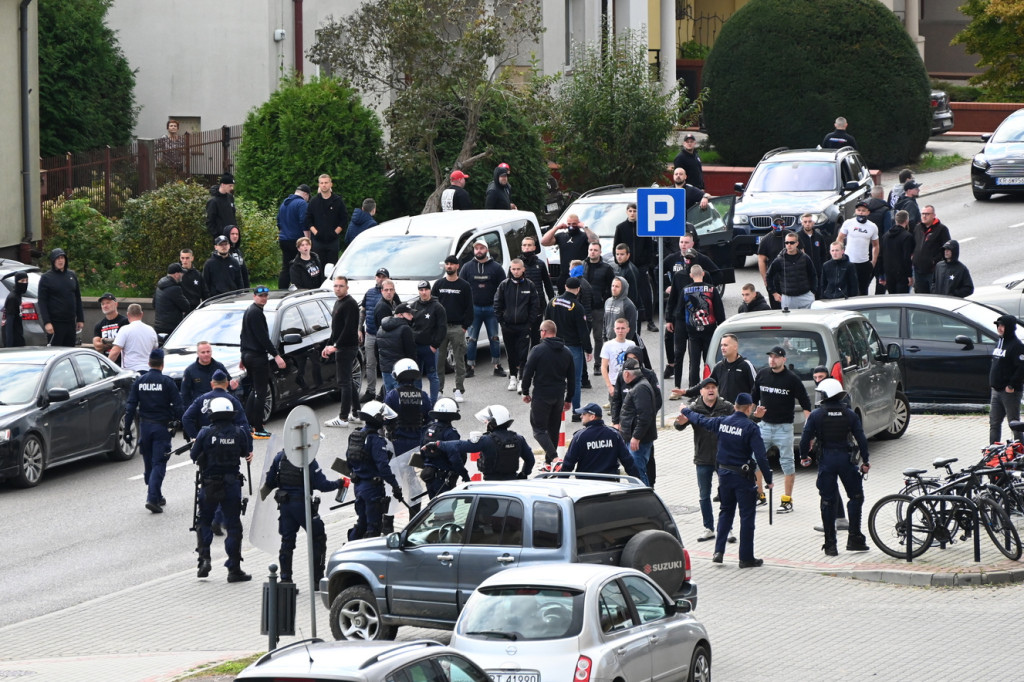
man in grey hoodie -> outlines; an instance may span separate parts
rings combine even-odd
[[[616,319],[623,318],[629,321],[630,331],[626,338],[637,342],[636,332],[638,321],[636,305],[628,298],[629,284],[623,276],[615,276],[612,281],[611,288],[611,296],[606,299],[604,306],[604,340],[615,339],[614,324]]]

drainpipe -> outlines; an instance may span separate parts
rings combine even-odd
[[[19,8],[20,14],[20,93],[21,115],[22,169],[23,199],[24,242],[29,243],[33,241],[32,227],[32,190],[31,175],[32,171],[31,156],[29,64],[28,7],[32,0],[21,0]]]
[[[294,10],[293,23],[294,45],[294,70],[297,75],[302,76],[304,69],[303,38],[303,0],[293,0]]]

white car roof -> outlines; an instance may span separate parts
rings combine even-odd
[[[518,220],[528,220],[535,223],[537,219],[533,213],[526,211],[492,210],[469,210],[467,211],[452,211],[400,217],[381,223],[364,233],[367,236],[392,236],[398,234],[421,234],[459,236],[468,229],[484,229]]]
[[[502,570],[483,581],[477,589],[507,585],[528,585],[538,587],[546,586],[585,590],[587,586],[597,582],[603,582],[614,576],[626,573],[643,574],[630,568],[586,563],[565,563],[563,564],[541,564],[524,566]]]

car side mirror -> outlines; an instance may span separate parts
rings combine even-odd
[[[887,359],[890,361],[894,361],[899,360],[902,356],[902,350],[900,346],[896,343],[892,343],[887,345]]]
[[[861,186],[859,182],[853,181],[849,181],[845,183],[844,188],[846,192],[854,192],[858,190]]]
[[[745,183],[735,183],[734,186],[734,190],[737,192],[741,193],[744,191],[745,187]]]
[[[47,398],[50,403],[67,401],[71,398],[68,390],[64,388],[50,388],[47,393]]]
[[[302,339],[301,335],[297,333],[289,333],[283,335],[282,342],[286,345],[292,345],[301,343]]]
[[[974,350],[974,343],[968,336],[964,335],[957,335],[954,340],[957,344],[963,345],[963,350]]]
[[[398,532],[389,534],[386,539],[386,544],[389,549],[401,549],[403,544],[402,541],[402,535]]]
[[[675,601],[673,610],[678,613],[690,613],[692,609],[691,604],[688,600],[684,599],[679,599]]]
[[[984,133],[982,134],[981,134],[980,138],[983,142],[987,142],[992,137],[992,133]]]

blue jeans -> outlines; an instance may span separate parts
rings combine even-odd
[[[566,346],[573,358],[575,375],[575,387],[571,403],[574,410],[580,408],[581,394],[582,372],[586,370],[586,364],[584,350],[579,346]]]
[[[498,331],[498,323],[493,306],[474,306],[474,320],[467,332],[467,359],[470,364],[476,365],[478,336],[482,325],[486,327],[486,331],[489,338],[489,348],[493,364],[500,364],[500,349]]]
[[[653,442],[647,443],[640,443],[639,448],[631,453],[639,473],[641,479],[646,485],[650,485],[647,476],[647,467],[653,448]]]
[[[384,393],[385,397],[389,392],[397,386],[397,381],[394,377],[393,373],[389,372],[382,372],[382,379],[384,386]]]
[[[714,530],[715,524],[711,499],[711,493],[714,474],[716,467],[712,465],[696,465],[697,480],[699,492],[699,501],[702,518],[703,526],[708,529]]]
[[[934,272],[926,273],[921,273],[915,268],[913,272],[914,284],[914,293],[922,293],[926,294],[932,292],[934,281]]]
[[[774,445],[778,448],[781,467],[785,475],[795,475],[794,440],[794,423],[775,424],[762,421],[758,424],[766,449]]]
[[[432,404],[437,400],[440,388],[439,379],[437,371],[437,358],[436,351],[432,351],[430,345],[425,345],[417,344],[417,360],[423,375],[428,380],[430,399]]]

